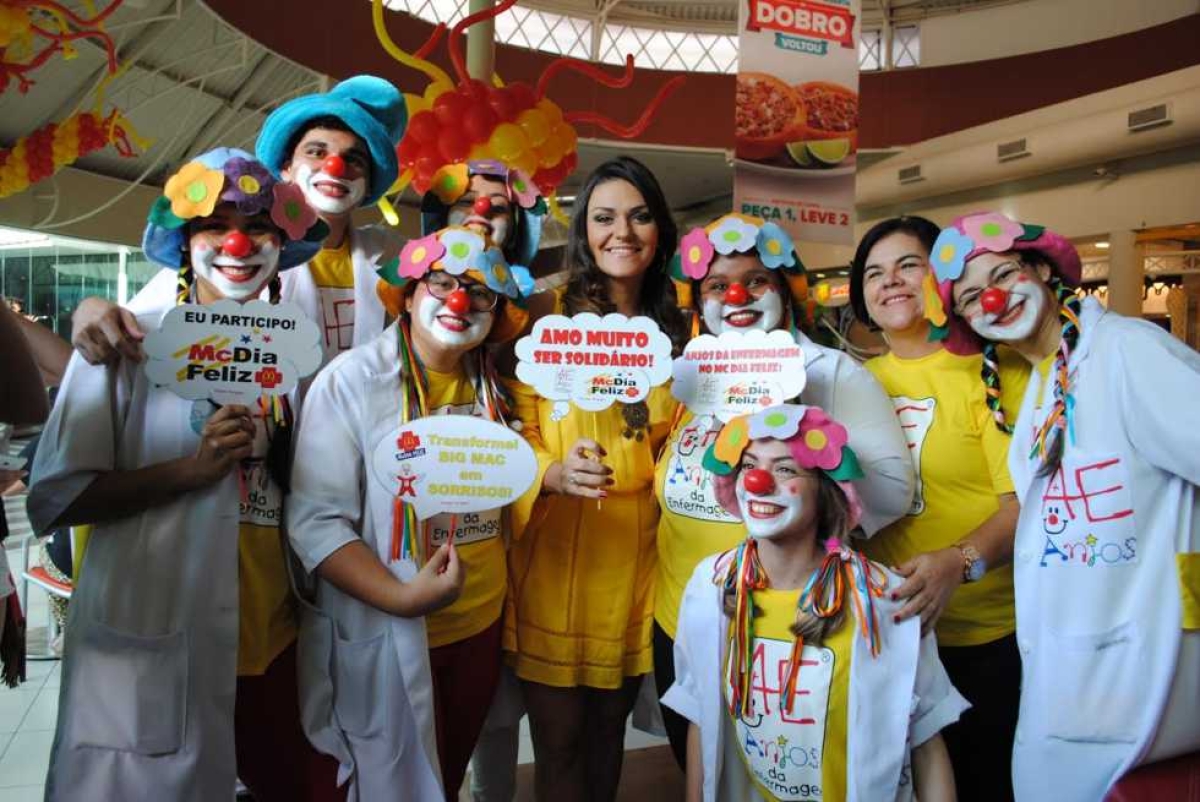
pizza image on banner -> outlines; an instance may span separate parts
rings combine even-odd
[[[852,244],[854,193],[859,114],[858,81],[858,43],[860,0],[741,0],[739,19],[739,68],[735,96],[735,211],[778,222],[797,239],[840,244]]]

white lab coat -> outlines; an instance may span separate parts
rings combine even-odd
[[[239,489],[236,471],[212,486],[182,495],[169,503],[95,526],[87,554],[87,567],[78,580],[69,609],[57,725],[46,786],[46,799],[76,802],[150,799],[204,802],[232,800],[236,774],[234,723],[239,625],[238,590]],[[193,403],[149,383],[141,365],[125,360],[114,366],[92,366],[74,353],[38,449],[28,503],[30,518],[37,532],[46,529],[101,472],[136,469],[195,454],[200,438],[189,423]],[[154,330],[175,300],[171,290],[159,294],[157,311],[138,317],[143,330]]]
[[[1109,313],[1091,298],[1083,300],[1080,339],[1069,363],[1075,400],[1074,442],[1068,441],[1062,472],[1051,479],[1037,477],[1038,461],[1029,459],[1035,426],[1043,420],[1052,400],[1052,375],[1039,408],[1043,380],[1035,370],[1028,385],[1010,451],[1010,469],[1021,504],[1014,564],[1018,644],[1023,658],[1023,687],[1013,766],[1014,788],[1018,801],[1089,802],[1101,799],[1118,778],[1138,764],[1200,749],[1200,632],[1181,630],[1181,604],[1175,554],[1200,551],[1200,413],[1200,356],[1150,323]]]
[[[915,617],[897,625],[892,620],[900,605],[886,597],[874,601],[881,631],[882,652],[874,658],[858,633],[853,634],[850,674],[847,749],[847,802],[871,802],[912,799],[913,789],[908,768],[910,749],[919,746],[956,720],[969,706],[953,687],[940,662],[934,636],[920,637],[920,622]],[[712,581],[717,555],[704,560],[694,572],[685,590],[674,649],[676,680],[661,702],[700,727],[704,802],[716,802],[725,749],[722,742],[728,710],[721,689],[728,644],[729,619],[722,610],[721,590]],[[889,588],[903,580],[888,573]],[[851,619],[844,625],[857,626]]]
[[[299,648],[301,686],[308,699],[303,715],[306,731],[314,745],[341,761],[339,783],[351,777],[349,802],[383,800],[429,802],[442,798],[434,725],[431,679],[424,619],[396,618],[350,597],[318,577],[316,603],[320,610],[306,609],[306,615],[333,623],[329,645],[314,643],[317,627],[311,619],[302,627]],[[418,569],[411,560],[389,561],[394,495],[371,477],[370,463],[376,444],[395,431],[400,421],[401,377],[397,349],[399,333],[394,324],[372,341],[339,356],[322,371],[309,389],[297,441],[286,518],[290,540],[305,569],[310,572],[336,550],[360,538],[401,581],[410,581]]]
[[[844,352],[813,343],[803,332],[797,331],[795,337],[805,356],[806,385],[801,394],[802,403],[818,406],[847,428],[853,448],[866,475],[852,483],[862,502],[863,512],[860,525],[868,537],[906,514],[911,506],[915,482],[912,460],[891,399],[872,374]]]
[[[398,254],[403,244],[403,239],[398,231],[381,225],[373,225],[350,229],[351,253],[354,269],[354,327],[352,343],[355,347],[371,341],[385,328],[386,313],[376,291],[378,276],[375,271]],[[281,300],[297,303],[309,318],[321,325],[323,316],[319,291],[306,263],[281,272]],[[137,316],[153,310],[165,293],[174,294],[177,290],[177,270],[163,268],[127,305]],[[265,287],[262,296],[265,300],[267,291]]]

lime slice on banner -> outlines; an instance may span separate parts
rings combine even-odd
[[[786,146],[788,153],[796,164],[802,167],[810,167],[814,166],[814,162],[808,151],[807,143],[802,141],[788,143]]]
[[[844,138],[808,142],[806,146],[809,153],[814,159],[824,165],[836,165],[847,157],[850,152],[850,140]]]

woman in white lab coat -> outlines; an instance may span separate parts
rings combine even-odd
[[[306,726],[314,744],[341,760],[341,778],[351,777],[350,802],[387,799],[423,802],[457,797],[458,788],[442,788],[437,745],[448,733],[438,733],[424,617],[454,603],[463,590],[466,566],[481,544],[466,536],[424,554],[410,506],[401,503],[402,488],[377,478],[371,464],[378,446],[395,443],[404,423],[433,413],[470,410],[503,421],[507,404],[483,344],[513,339],[526,321],[519,302],[532,282],[524,268],[506,266],[500,251],[477,232],[455,226],[407,243],[398,260],[381,270],[380,296],[398,320],[376,339],[333,360],[308,390],[297,446],[286,514],[292,543],[306,570],[317,574],[316,605],[301,636],[302,683],[314,701],[306,711]],[[493,690],[501,653],[496,642],[493,655],[479,655],[480,670],[489,659]],[[480,725],[491,699],[489,691],[477,710]],[[504,586],[503,540],[499,540],[501,592]],[[459,724],[449,709],[447,728]]]
[[[152,384],[136,360],[94,367],[77,354],[72,358],[37,454],[28,505],[35,530],[80,523],[95,524],[86,561],[69,609],[58,720],[46,788],[47,800],[229,800],[240,773],[261,799],[334,798],[333,769],[329,766],[326,787],[314,790],[306,780],[306,758],[320,759],[303,739],[289,656],[296,630],[279,529],[288,445],[286,403],[269,412],[187,400]],[[268,284],[273,299],[280,293],[277,271],[303,263],[318,247],[303,198],[281,196],[266,170],[246,152],[221,148],[198,157],[167,182],[164,196],[153,206],[142,247],[150,259],[178,271],[178,293],[167,289],[138,321],[148,331],[178,302],[250,301]],[[265,676],[293,687],[273,722],[242,721],[242,705],[265,688],[242,684]],[[263,511],[240,502],[239,480],[260,483],[277,508]]]
[[[1200,356],[1152,324],[1107,311],[1094,299],[1075,296],[1082,269],[1078,253],[1067,239],[1041,227],[1019,224],[995,212],[957,218],[939,237],[932,262],[946,310],[962,318],[986,341],[1008,343],[1035,367],[1016,423],[1009,464],[1021,505],[1015,548],[1017,632],[1023,663],[1023,683],[1013,768],[1017,800],[1068,802],[1101,799],[1122,775],[1141,764],[1200,750],[1200,470]]]
[[[954,800],[954,780],[939,731],[968,707],[945,676],[932,634],[922,638],[918,620],[893,621],[900,604],[890,600],[886,591],[900,580],[845,545],[861,509],[852,481],[862,474],[844,428],[817,407],[782,405],[730,421],[707,452],[704,465],[713,472],[718,502],[743,523],[748,537],[736,549],[702,561],[685,589],[675,647],[676,682],[662,700],[690,721],[687,765],[689,802],[754,802],[800,799],[877,801],[899,799]]]

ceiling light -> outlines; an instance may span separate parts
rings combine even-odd
[[[1099,241],[1094,244],[1097,249],[1107,249],[1110,247],[1110,243],[1107,241]]]

